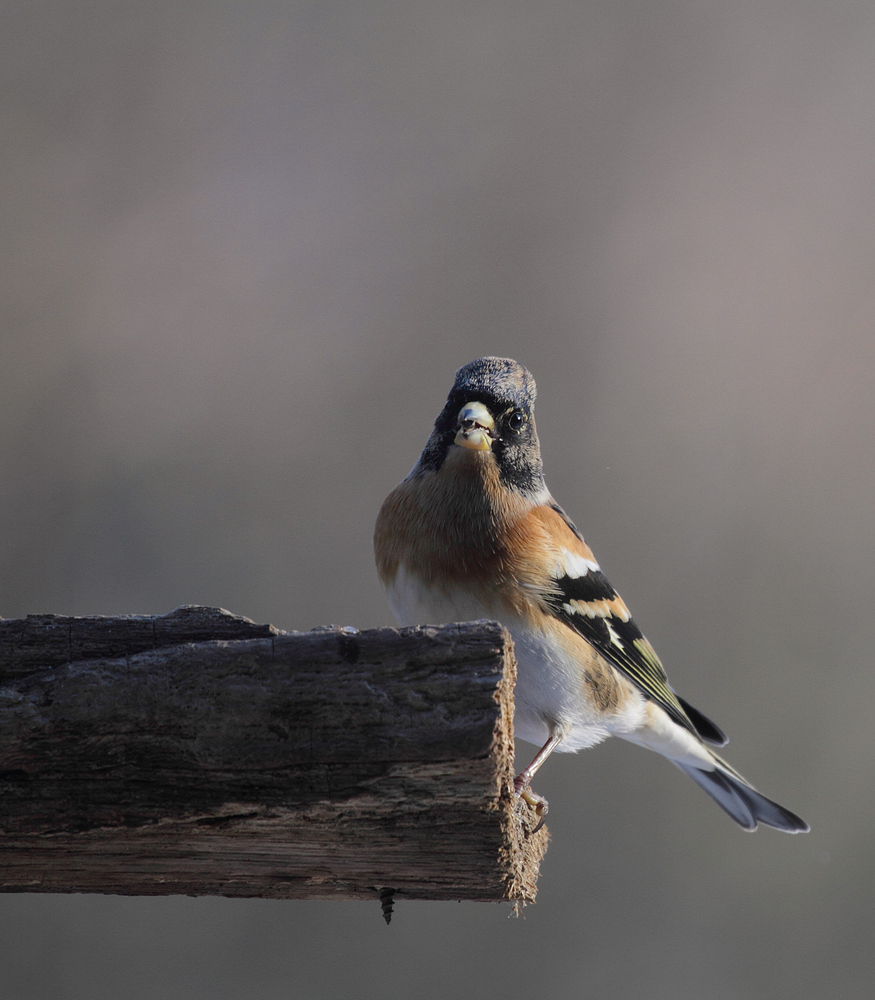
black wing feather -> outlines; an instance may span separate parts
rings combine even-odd
[[[675,694],[684,711],[691,721],[700,737],[706,742],[719,747],[725,746],[729,742],[728,738],[720,727],[680,696]]]
[[[568,601],[575,598],[563,597],[567,583],[570,590],[576,590],[581,578],[562,577],[554,582],[561,596],[547,598],[551,611],[591,644],[601,655],[615,666],[647,696],[658,704],[679,724],[699,736],[696,727],[669,686],[664,670],[656,654],[633,620],[624,621],[616,616],[591,618],[583,613],[568,610]]]
[[[619,596],[600,569],[593,569],[583,575],[574,577],[566,575],[552,581],[551,592],[544,598],[551,612],[584,638],[606,659],[615,666],[647,696],[663,708],[671,718],[706,742],[719,746],[728,742],[723,731],[704,715],[676,695],[669,685],[665,671],[655,651],[631,617],[625,620],[605,609],[605,602],[620,601]],[[581,534],[557,503],[550,506],[559,515],[576,538],[583,542]],[[575,608],[573,602],[584,605],[599,602],[600,612],[591,617]]]

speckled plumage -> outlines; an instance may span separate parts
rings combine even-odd
[[[519,669],[515,700],[515,728],[519,737],[543,748],[517,780],[517,793],[525,793],[530,779],[552,750],[575,751],[616,735],[663,754],[697,782],[746,830],[760,822],[792,833],[808,828],[797,816],[758,793],[705,744],[724,745],[723,731],[672,692],[658,657],[602,571],[587,543],[546,488],[534,419],[535,383],[529,371],[510,359],[480,358],[461,368],[418,463],[382,504],[375,531],[376,567],[392,608],[402,625],[491,618],[501,621],[513,635]]]

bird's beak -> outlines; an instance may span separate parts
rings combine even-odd
[[[495,422],[488,409],[481,402],[470,402],[460,410],[457,420],[457,431],[454,444],[476,451],[487,451],[491,450],[494,433]]]

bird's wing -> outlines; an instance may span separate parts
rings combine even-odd
[[[707,742],[722,747],[728,740],[716,725],[674,693],[659,658],[632,618],[625,604],[605,576],[579,531],[558,504],[553,503],[542,509],[547,520],[546,526],[558,544],[560,555],[551,575],[551,585],[542,598],[550,612],[590,643],[598,653],[628,677],[646,696],[663,708],[674,721]]]

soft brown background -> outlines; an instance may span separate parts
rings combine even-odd
[[[550,799],[552,840],[536,906],[515,922],[498,906],[400,903],[388,929],[374,906],[173,898],[0,896],[0,995],[13,999],[428,997],[869,998],[873,985],[873,455],[875,287],[875,9],[870,0],[443,2],[72,3],[5,4],[0,25],[3,322],[0,361],[0,614],[162,613],[184,602],[212,603],[285,628],[391,622],[372,568],[370,533],[379,502],[415,461],[458,366],[486,352],[514,357],[531,368],[540,384],[539,423],[550,487],[583,530],[685,696],[730,731],[729,759],[755,783],[811,821],[811,835],[745,834],[666,762],[620,742],[550,761],[537,785]]]

